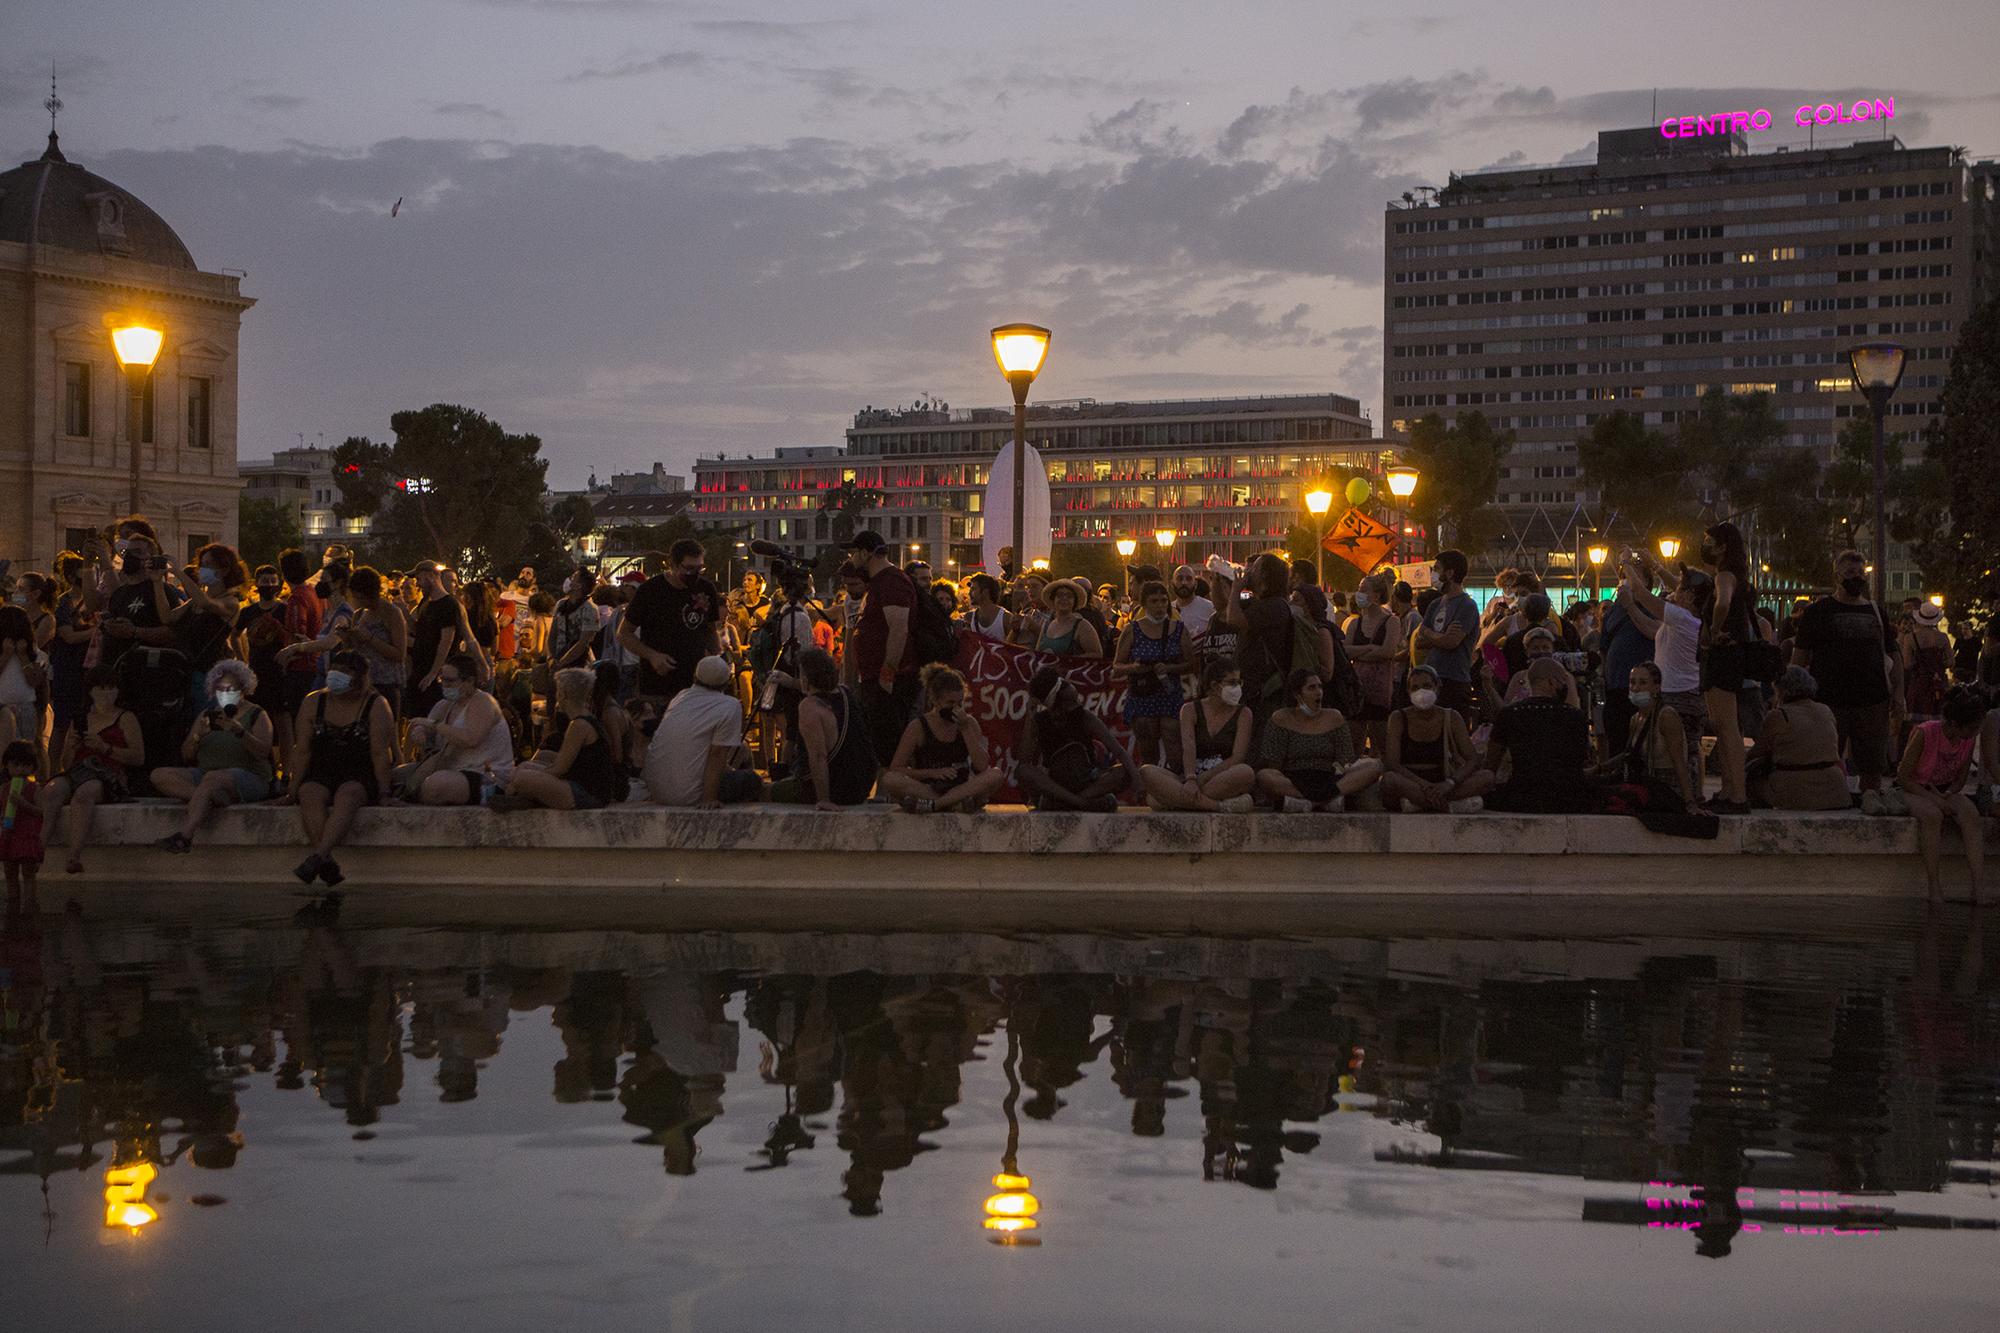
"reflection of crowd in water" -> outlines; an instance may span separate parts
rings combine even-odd
[[[1410,1127],[1412,1145],[1436,1165],[1468,1165],[1467,1149],[1508,1155],[1507,1168],[1621,1180],[1678,1180],[1719,1201],[1746,1184],[1857,1191],[1938,1189],[1955,1160],[1992,1160],[2000,1111],[2000,1018],[1978,976],[1982,945],[1926,938],[1911,963],[1886,963],[1860,946],[1812,958],[1823,985],[1728,980],[1713,958],[1656,956],[1626,980],[1448,985],[1355,970],[1252,981],[1077,973],[997,977],[961,973],[800,975],[662,968],[645,971],[379,966],[360,961],[366,938],[309,918],[282,945],[283,965],[213,963],[198,934],[142,934],[145,965],[109,961],[75,913],[7,927],[0,1060],[0,1175],[48,1174],[114,1160],[228,1169],[243,1150],[238,1095],[258,1081],[316,1096],[362,1134],[408,1097],[472,1100],[510,1025],[546,1010],[562,1042],[549,1084],[556,1102],[615,1104],[673,1175],[696,1171],[704,1127],[723,1114],[732,1078],[783,1090],[761,1146],[733,1165],[757,1172],[832,1154],[841,1159],[841,1193],[854,1215],[880,1213],[889,1181],[960,1121],[991,1125],[992,1109],[963,1112],[970,1062],[1009,1063],[1026,1143],[1039,1122],[1061,1122],[1086,1078],[1106,1079],[1129,1105],[1131,1133],[1154,1138],[1198,1120],[1202,1177],[1276,1188],[1289,1157],[1315,1152],[1330,1114],[1362,1110]],[[1727,1208],[1715,1206],[1702,1244],[1728,1252]],[[408,1061],[436,1062],[430,1087],[414,1083]]]

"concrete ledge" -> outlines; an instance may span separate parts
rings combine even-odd
[[[353,882],[476,887],[497,895],[585,886],[659,891],[748,887],[816,893],[843,889],[933,895],[967,891],[1108,892],[1228,896],[1259,893],[1330,895],[1920,895],[1924,889],[1913,821],[1852,815],[1761,815],[1723,819],[1718,840],[1698,841],[1653,834],[1633,819],[1613,816],[1207,815],[1129,811],[1115,815],[1041,814],[1002,809],[975,815],[908,816],[879,806],[841,813],[767,807],[701,811],[631,806],[592,812],[501,815],[478,809],[380,808],[363,811],[339,860]],[[305,846],[296,810],[268,807],[235,808],[216,816],[188,856],[155,851],[150,844],[179,827],[179,805],[142,802],[98,810],[84,854],[87,880],[142,883],[297,885],[289,872]],[[1947,892],[1966,893],[1969,880],[1954,834],[1947,833]],[[63,883],[60,851],[52,847],[43,882]]]

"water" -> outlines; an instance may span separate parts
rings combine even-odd
[[[2000,958],[1973,916],[1878,907],[1531,913],[1496,909],[1500,927],[1400,915],[1298,937],[647,930],[461,927],[387,912],[234,902],[184,910],[117,902],[7,925],[0,1079],[0,1233],[10,1326],[164,1330],[233,1328],[1104,1329],[1665,1327],[1991,1329],[2000,1310],[2000,1205],[1994,1183],[2000,1080]],[[1037,1200],[1034,1230],[986,1230],[988,1200]]]

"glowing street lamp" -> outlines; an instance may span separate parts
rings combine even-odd
[[[1588,560],[1592,568],[1593,600],[1601,597],[1601,571],[1609,556],[1609,548],[1599,540],[1589,545],[1586,552]]]
[[[1942,609],[1945,604],[1945,599],[1944,594],[1934,593],[1929,595],[1928,600],[1932,606]]]
[[[1015,323],[995,327],[990,332],[995,358],[1013,392],[1014,407],[1012,540],[1017,566],[1025,559],[1024,528],[1025,415],[1028,392],[1043,363],[1051,334],[1048,329],[1028,323]]]
[[[1030,566],[1033,571],[1046,573],[1050,568],[1050,561],[1046,558],[1037,558],[1032,561]]]
[[[1178,534],[1175,529],[1162,527],[1154,532],[1154,539],[1164,558],[1165,554],[1171,551]]]
[[[1326,532],[1326,516],[1329,512],[1333,499],[1332,494],[1322,487],[1316,487],[1302,497],[1307,510],[1318,520],[1315,547],[1315,562],[1317,582],[1323,587],[1325,582],[1324,565],[1324,543]]]
[[[128,431],[130,455],[128,512],[140,513],[140,438],[142,431],[142,405],[146,386],[163,345],[164,333],[159,329],[135,323],[112,328],[111,334],[114,350],[127,379]]]
[[[1889,402],[1900,382],[1906,364],[1906,351],[1900,344],[1880,342],[1857,345],[1849,351],[1848,358],[1855,387],[1864,396],[1872,411],[1874,434],[1873,461],[1873,548],[1875,573],[1874,596],[1878,603],[1885,603],[1886,550],[1885,492],[1886,478],[1885,451],[1885,417]]]
[[[1412,496],[1417,487],[1420,475],[1419,470],[1413,467],[1400,465],[1387,468],[1385,476],[1391,495],[1400,500],[1405,500]]]
[[[1129,561],[1136,552],[1137,544],[1136,540],[1131,538],[1121,538],[1116,543],[1116,549],[1121,559]]]
[[[1657,549],[1664,560],[1671,562],[1677,557],[1681,548],[1681,542],[1675,537],[1661,537],[1657,543]]]

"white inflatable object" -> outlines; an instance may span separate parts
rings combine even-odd
[[[1000,575],[1000,549],[1013,543],[1013,445],[1011,440],[1000,449],[992,468],[984,499],[983,563],[987,572]],[[1041,454],[1030,444],[1024,449],[1025,465],[1023,544],[1027,547],[1023,568],[1030,567],[1035,559],[1048,559],[1052,554],[1050,485]]]

